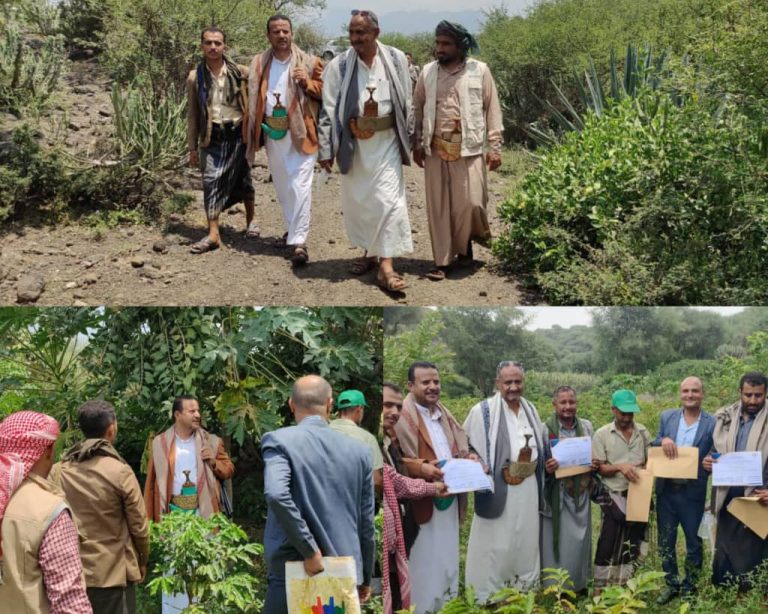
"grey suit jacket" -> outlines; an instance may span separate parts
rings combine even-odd
[[[366,445],[334,430],[319,416],[311,416],[301,421],[298,425],[279,429],[264,435],[261,441],[262,452],[265,463],[265,494],[268,505],[268,512],[264,538],[265,554],[270,576],[284,577],[286,561],[299,561],[309,557],[318,549],[325,556],[352,556],[356,562],[359,584],[369,585],[375,557],[374,524],[374,497],[371,454]]]
[[[693,445],[699,448],[699,462],[698,477],[696,481],[691,481],[689,492],[697,498],[706,499],[707,480],[709,475],[702,467],[702,461],[712,448],[713,444],[713,433],[715,425],[715,418],[702,410],[700,416],[700,422],[694,440]],[[675,441],[683,409],[678,408],[664,411],[661,415],[658,435],[651,445],[660,446],[663,438],[668,436]],[[667,480],[659,477],[656,481],[656,490],[658,496],[664,492]]]

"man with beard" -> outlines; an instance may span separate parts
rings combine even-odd
[[[524,372],[521,363],[503,360],[496,368],[497,394],[472,407],[464,424],[471,449],[481,456],[494,482],[493,493],[475,493],[475,510],[467,548],[465,585],[474,587],[478,600],[482,603],[507,584],[524,591],[530,590],[538,583],[540,570],[539,541],[539,514],[543,481],[542,436],[543,427],[535,406],[522,396],[524,389]]]
[[[389,292],[401,292],[408,284],[393,268],[393,258],[411,252],[413,248],[405,194],[402,165],[409,165],[413,121],[408,63],[402,51],[378,42],[379,22],[374,12],[366,10],[353,10],[349,26],[350,49],[336,57],[328,64],[323,75],[323,112],[320,119],[319,134],[320,145],[319,164],[330,173],[335,158],[341,173],[341,204],[347,235],[353,245],[365,250],[364,256],[353,263],[350,273],[361,276],[374,267],[379,258],[377,284]]]
[[[718,455],[734,452],[757,451],[762,452],[763,470],[763,487],[731,487],[725,486],[713,487],[712,509],[717,519],[717,531],[713,564],[713,585],[722,586],[735,581],[742,592],[750,589],[751,583],[748,574],[768,558],[768,541],[762,539],[729,512],[727,506],[734,497],[757,496],[763,505],[768,505],[768,412],[766,408],[766,391],[768,380],[763,373],[751,372],[742,376],[739,384],[740,400],[732,405],[719,409],[716,413],[712,452]],[[713,463],[718,461],[709,454],[703,461],[704,470],[711,472]]]
[[[200,167],[202,173],[205,211],[208,221],[208,235],[191,246],[191,253],[199,254],[220,248],[219,216],[222,210],[242,201],[246,211],[246,237],[254,238],[259,236],[260,230],[254,221],[254,191],[246,156],[246,123],[242,119],[247,110],[247,67],[236,64],[226,56],[226,38],[224,32],[215,27],[208,27],[201,33],[201,49],[205,58],[187,76],[187,135],[190,167]]]
[[[646,546],[647,523],[626,521],[627,494],[629,483],[639,479],[636,469],[645,465],[650,438],[648,430],[641,424],[634,422],[634,414],[640,412],[635,393],[625,388],[614,392],[611,399],[611,407],[614,418],[612,422],[598,429],[593,438],[593,462],[599,463],[598,467],[606,492],[601,502],[602,514],[601,529],[596,548],[594,574],[596,595],[606,586],[612,584],[624,584],[634,575],[634,567]]]
[[[575,592],[584,591],[592,576],[591,549],[591,507],[590,502],[594,481],[590,472],[557,479],[555,473],[559,466],[558,461],[552,457],[552,445],[558,440],[576,437],[593,437],[593,427],[591,421],[577,417],[577,403],[576,392],[571,386],[561,386],[555,390],[552,402],[555,410],[544,424],[546,478],[544,492],[545,505],[542,517],[541,550],[542,568],[561,568],[567,570]]]
[[[495,170],[500,166],[503,128],[501,109],[494,80],[486,64],[468,57],[469,52],[479,49],[474,37],[459,24],[443,21],[437,25],[435,36],[435,54],[437,61],[427,64],[420,74],[414,92],[415,133],[413,156],[415,163],[425,169],[426,199],[430,235],[435,267],[426,274],[431,280],[440,281],[454,264],[471,266],[473,262],[472,240],[486,241],[491,237],[486,211],[488,197],[486,169]],[[489,148],[487,155],[483,156],[486,141]]]
[[[411,583],[407,559],[411,544],[403,526],[404,511],[403,507],[413,499],[442,496],[447,493],[443,482],[427,482],[421,479],[409,478],[396,470],[392,456],[393,452],[399,460],[401,456],[396,447],[396,435],[393,428],[399,419],[403,403],[402,392],[397,385],[385,381],[383,385],[383,401],[382,422],[384,433],[384,448],[387,455],[387,463],[384,467],[383,482],[383,553],[382,557],[383,581],[383,614],[391,614],[402,609],[408,609],[411,604]]]
[[[317,118],[322,92],[322,63],[320,59],[305,53],[293,44],[292,23],[287,16],[278,14],[270,17],[267,23],[267,36],[272,48],[254,57],[249,70],[249,159],[265,144],[269,167],[283,214],[286,231],[284,238],[292,263],[297,266],[309,261],[306,243],[309,231],[313,172],[318,149],[317,130]]]
[[[174,425],[153,439],[151,449],[144,492],[144,498],[148,518],[160,523],[162,515],[172,511],[184,511],[198,514],[206,520],[221,510],[220,493],[220,481],[228,479],[234,474],[234,468],[221,439],[201,428],[201,419],[198,400],[194,397],[185,395],[175,398],[172,407]],[[164,614],[181,611],[189,605],[187,594],[163,595],[162,605]]]
[[[439,467],[440,461],[456,458],[478,458],[469,452],[466,435],[451,413],[440,403],[441,385],[437,366],[429,362],[414,362],[408,372],[409,393],[403,401],[402,413],[394,428],[410,476],[433,482],[442,480],[444,474]],[[439,611],[443,604],[457,594],[459,570],[459,527],[465,516],[467,503],[466,493],[433,498],[429,497],[414,501],[414,514],[419,530],[409,556],[409,570],[414,581],[411,587],[411,603],[417,614]]]
[[[678,592],[687,595],[695,592],[697,580],[703,564],[702,540],[697,534],[705,508],[708,476],[702,465],[705,456],[711,451],[715,419],[701,409],[704,392],[701,380],[696,377],[686,377],[680,384],[681,408],[667,410],[661,414],[659,432],[653,445],[660,445],[668,458],[677,458],[677,447],[699,447],[699,460],[698,477],[694,480],[685,480],[657,478],[655,485],[659,550],[662,558],[662,568],[666,574],[666,587],[657,600],[658,605],[666,605]],[[677,554],[677,542],[678,526],[682,527],[686,544],[685,577],[681,585],[678,577]]]

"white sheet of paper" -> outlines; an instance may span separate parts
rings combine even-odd
[[[562,468],[580,465],[590,465],[592,460],[592,445],[590,437],[575,437],[573,438],[559,439],[558,443],[552,447],[552,454]]]
[[[751,451],[749,452],[735,452],[721,455],[713,465],[712,486],[756,486],[763,484],[762,473],[763,465],[761,451]]]
[[[443,465],[442,470],[444,475],[443,480],[447,486],[450,494],[460,493],[481,490],[486,490],[493,487],[489,476],[483,472],[482,464],[478,462],[466,459],[450,459]]]

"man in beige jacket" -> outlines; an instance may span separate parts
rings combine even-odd
[[[95,614],[133,614],[136,610],[135,584],[145,576],[149,551],[148,522],[140,487],[132,469],[113,447],[117,437],[117,422],[114,407],[103,399],[85,402],[79,409],[79,425],[86,439],[68,450],[50,474],[52,481],[60,484],[77,521],[82,538],[81,554],[88,596]]]

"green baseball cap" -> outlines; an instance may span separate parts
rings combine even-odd
[[[611,405],[623,413],[638,413],[641,411],[639,406],[637,403],[637,399],[635,393],[627,389],[619,389],[613,393],[611,400]]]
[[[363,393],[358,390],[350,389],[352,390],[345,390],[339,394],[336,403],[337,410],[344,410],[359,406],[368,407]]]

